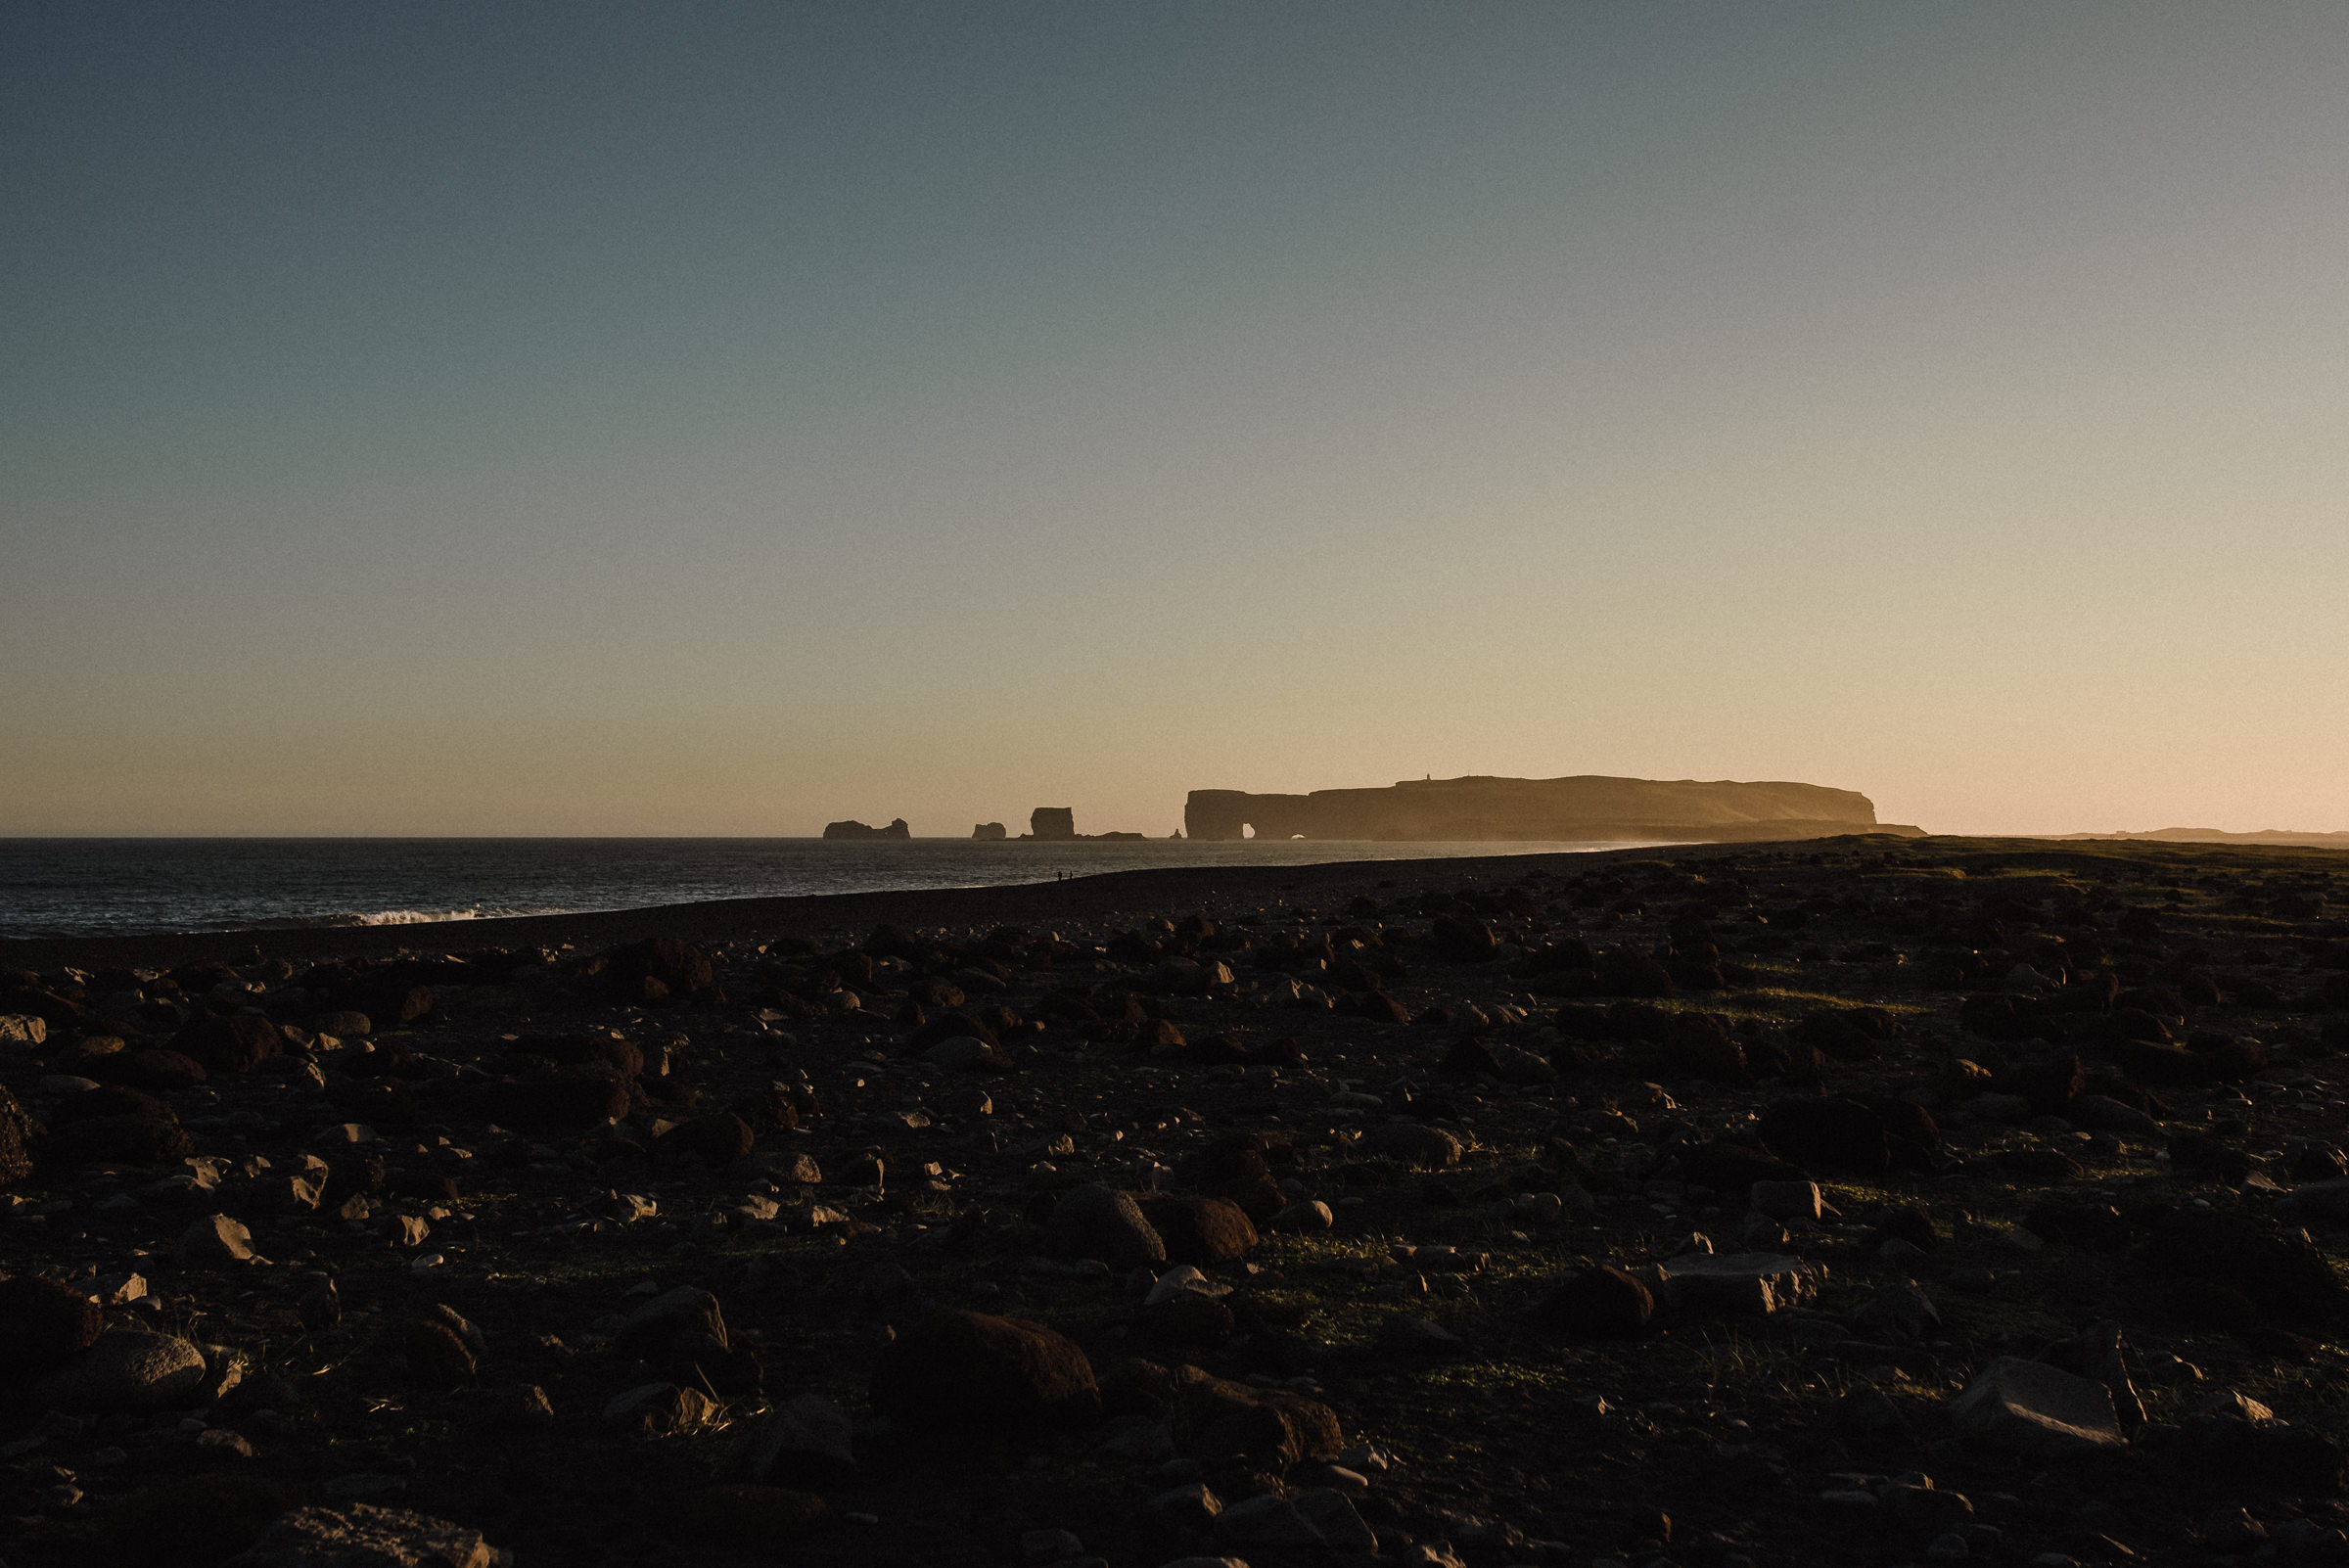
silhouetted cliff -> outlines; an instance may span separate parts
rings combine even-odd
[[[1185,829],[1191,839],[1233,840],[1248,836],[1324,840],[1452,841],[1740,841],[1819,837],[1871,831],[1916,836],[1919,828],[1878,824],[1871,801],[1855,792],[1800,783],[1658,781],[1587,775],[1542,780],[1474,776],[1445,780],[1405,781],[1386,789],[1328,789],[1306,795],[1261,795],[1229,790],[1192,790],[1185,807]]]
[[[856,820],[828,823],[821,836],[827,840],[906,840],[910,838],[909,827],[903,818],[896,818],[887,827],[873,827]]]

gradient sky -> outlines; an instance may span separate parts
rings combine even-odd
[[[850,815],[943,835],[1071,804],[1082,829],[1172,830],[1189,787],[1295,790],[1467,772],[1811,780],[1867,792],[1885,819],[1970,832],[2349,825],[2349,7],[2269,3],[1174,4],[114,5],[15,0],[0,23],[0,833],[801,833]]]

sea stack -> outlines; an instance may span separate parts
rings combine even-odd
[[[909,840],[911,835],[907,824],[902,817],[894,819],[885,827],[873,827],[856,820],[840,821],[827,824],[821,836],[826,840],[865,841],[878,840]]]
[[[996,842],[1005,841],[1008,836],[1005,824],[998,822],[988,822],[975,825],[971,838],[976,841]]]

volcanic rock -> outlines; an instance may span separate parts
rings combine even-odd
[[[1089,1361],[1078,1347],[1047,1326],[1022,1319],[948,1309],[898,1335],[883,1351],[870,1380],[874,1405],[911,1433],[961,1437],[997,1432],[1018,1433],[1084,1425],[1098,1416],[1100,1398]]]

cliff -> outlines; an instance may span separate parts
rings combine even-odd
[[[873,827],[855,820],[828,823],[821,837],[826,840],[908,840],[911,836],[905,819],[896,818],[887,827]]]
[[[1871,801],[1855,792],[1793,782],[1659,781],[1586,775],[1543,780],[1479,777],[1401,782],[1387,789],[1327,789],[1307,795],[1261,795],[1229,790],[1192,790],[1185,806],[1185,829],[1190,839],[1237,840],[1253,827],[1256,837],[1372,841],[1758,841],[1881,831],[1918,837],[1919,828],[1878,824]]]
[[[1030,832],[1021,836],[1021,842],[1137,842],[1145,836],[1134,832],[1113,832],[1087,835],[1076,833],[1073,808],[1038,807],[1032,811]]]

